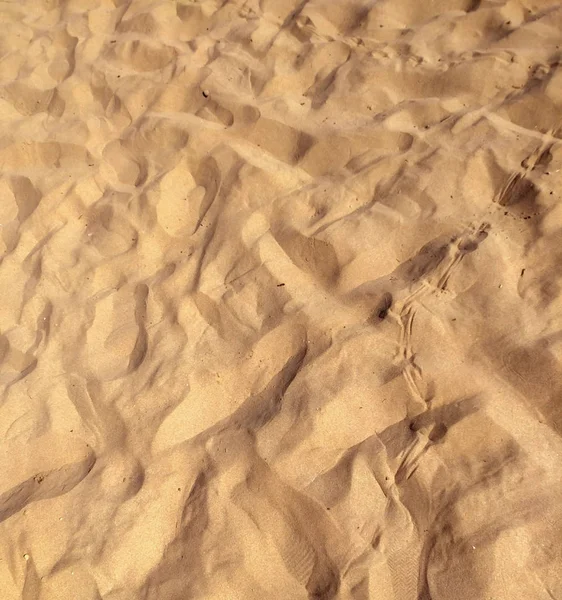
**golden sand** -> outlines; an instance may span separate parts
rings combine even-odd
[[[562,3],[552,0],[16,0],[0,2],[0,600],[560,600],[562,587]]]

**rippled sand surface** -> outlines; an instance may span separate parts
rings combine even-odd
[[[562,4],[551,0],[26,0],[0,2],[0,600],[557,600],[562,596]]]

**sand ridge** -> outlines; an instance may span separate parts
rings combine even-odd
[[[0,140],[0,586],[2,600],[123,600],[245,599],[547,600],[562,597],[562,438],[562,250],[562,6],[553,0],[27,0],[1,3]]]

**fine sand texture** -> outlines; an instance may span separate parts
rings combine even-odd
[[[557,0],[7,0],[0,7],[0,600],[562,600],[562,3]]]

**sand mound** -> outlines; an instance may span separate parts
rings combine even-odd
[[[562,64],[562,6],[555,0],[26,0],[1,3],[0,166],[0,591],[1,600],[306,600],[520,600],[562,598]]]

